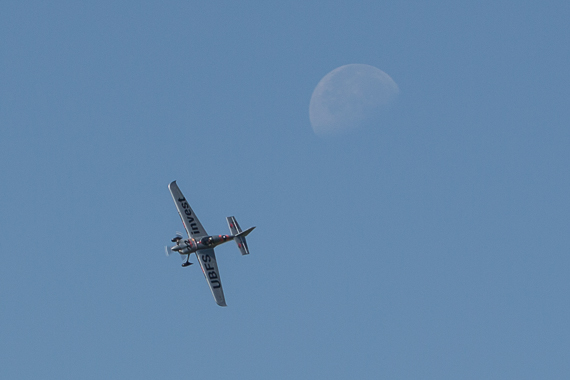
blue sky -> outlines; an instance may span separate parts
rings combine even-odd
[[[569,290],[570,212],[569,190],[570,6],[563,1],[375,2],[179,2],[4,2],[0,6],[0,243],[0,377],[33,379],[275,378],[503,379],[568,378],[570,374]],[[369,64],[389,73],[401,90],[397,103],[383,121],[338,137],[320,138],[313,134],[307,113],[313,88],[332,69],[350,63]],[[182,227],[166,185],[175,178],[209,233],[227,233],[226,216],[235,215],[242,226],[258,226],[248,239],[251,255],[243,258],[235,246],[225,245],[216,250],[228,308],[217,307],[198,267],[181,268],[178,258],[164,256],[164,246]]]

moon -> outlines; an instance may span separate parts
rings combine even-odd
[[[317,85],[312,94],[309,107],[309,114],[311,125],[316,135],[322,136],[329,135],[335,135],[358,128],[368,122],[376,120],[384,109],[388,107],[400,92],[398,86],[390,76],[378,68],[364,64],[349,64],[336,68],[323,77]]]

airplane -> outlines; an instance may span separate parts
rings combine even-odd
[[[180,217],[188,235],[188,239],[184,239],[179,232],[171,241],[177,245],[173,246],[166,246],[166,252],[167,256],[174,252],[178,252],[184,261],[181,267],[186,267],[192,265],[189,261],[191,253],[195,253],[204,275],[207,281],[213,296],[216,302],[219,306],[227,306],[225,300],[215,254],[214,247],[232,240],[235,241],[242,255],[248,255],[249,251],[245,237],[254,230],[255,226],[243,231],[242,231],[234,216],[226,217],[230,231],[230,235],[224,235],[212,236],[208,235],[183,195],[175,181],[173,181],[168,186]]]

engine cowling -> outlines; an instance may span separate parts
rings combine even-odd
[[[197,246],[193,239],[190,239],[186,240],[180,240],[175,247],[172,248],[173,251],[177,251],[181,254],[188,254],[196,251],[197,250]]]

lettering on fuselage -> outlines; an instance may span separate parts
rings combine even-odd
[[[200,234],[201,232],[197,226],[190,207],[184,197],[178,199],[182,208],[184,209],[184,216],[181,215],[181,217],[186,218],[187,223],[190,228],[190,232],[193,234]]]
[[[202,254],[201,257],[203,264],[203,266],[204,272],[210,283],[212,287],[212,288],[216,289],[221,287],[221,282],[220,284],[219,278],[216,272],[215,267],[210,263],[212,263],[212,259],[210,255],[208,254]]]

